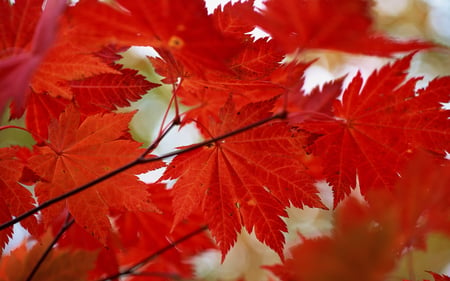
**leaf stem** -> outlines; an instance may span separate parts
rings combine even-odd
[[[144,276],[159,277],[173,280],[177,281],[181,281],[184,280],[180,275],[176,274],[169,273],[163,272],[141,272],[137,273],[131,273],[128,275],[139,276]]]
[[[0,126],[0,131],[7,129],[17,129],[22,130],[26,132],[31,134],[27,129],[19,126],[11,125],[3,125],[5,126]]]
[[[74,220],[69,213],[64,224],[59,231],[52,241],[47,247],[45,251],[40,258],[33,268],[28,277],[25,281],[31,281],[38,270],[49,254],[53,247],[59,240],[64,233],[65,232],[73,225],[74,221]]]
[[[135,271],[147,264],[149,262],[173,248],[179,244],[187,240],[208,229],[208,226],[205,225],[187,234],[171,243],[160,249],[154,252],[140,261],[129,267],[117,273],[104,278],[97,281],[102,281],[113,280],[121,276],[126,275],[136,274]]]
[[[31,131],[26,128],[14,125],[3,125],[5,126],[0,126],[0,131],[8,129],[16,129],[21,130],[28,133],[33,137],[36,142],[46,142],[46,140],[44,139],[39,135]],[[53,151],[54,149],[51,144],[49,144],[50,147],[52,147]]]

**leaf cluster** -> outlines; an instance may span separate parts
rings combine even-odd
[[[415,40],[398,41],[374,30],[369,0],[326,1],[267,0],[262,11],[253,7],[253,1],[225,4],[209,15],[202,0],[126,0],[106,1],[83,0],[70,4],[63,0],[0,0],[0,107],[10,119],[22,118],[24,126],[1,126],[0,130],[24,130],[35,140],[32,147],[14,145],[0,148],[0,247],[4,247],[13,235],[12,226],[20,221],[36,244],[32,247],[22,246],[0,258],[0,280],[115,280],[122,276],[141,280],[183,280],[195,277],[188,260],[208,249],[219,249],[224,260],[242,230],[252,233],[280,256],[280,264],[269,268],[280,280],[387,280],[401,258],[412,249],[426,249],[426,239],[431,232],[450,234],[450,170],[446,154],[450,149],[450,113],[441,106],[449,100],[450,76],[437,77],[420,89],[416,89],[419,79],[407,76],[411,62],[417,53],[439,48],[432,43]],[[307,93],[303,90],[305,73],[316,61],[301,62],[295,57],[307,51],[316,49],[380,57],[397,57],[365,79],[358,72],[344,88],[344,78],[333,80]],[[333,209],[335,223],[331,235],[305,241],[290,250],[285,247],[287,207]],[[137,111],[117,110],[149,96],[156,99],[153,89],[169,85],[170,99],[155,138],[146,149],[131,136],[129,126]],[[134,45],[152,47],[159,56],[147,58],[162,79],[155,81],[119,63],[122,53]],[[203,141],[157,155],[155,151],[174,128],[195,124]],[[325,180],[333,191],[333,205],[327,206],[316,184]],[[162,177],[145,184],[136,175],[162,168]],[[249,34],[257,26],[271,36],[256,40]],[[358,201],[349,194],[359,188],[364,202]],[[446,276],[430,272],[435,280],[449,280]]]

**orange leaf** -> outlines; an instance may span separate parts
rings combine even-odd
[[[36,155],[29,160],[30,168],[36,172],[42,179],[36,186],[35,190],[39,202],[47,201],[99,177],[111,171],[136,159],[142,153],[141,144],[128,139],[128,124],[134,113],[94,115],[81,120],[79,112],[70,105],[61,115],[58,121],[54,120],[49,127],[49,139],[46,144],[33,147]],[[108,216],[109,207],[131,210],[155,211],[145,184],[134,175],[146,171],[141,167],[128,170],[110,180],[101,183],[48,209],[43,211],[44,220],[47,224],[64,209],[65,204],[76,221],[90,232],[101,242],[105,245],[111,226]],[[160,163],[152,166],[152,168],[159,167]]]
[[[81,250],[62,250],[57,248],[53,248],[48,255],[35,274],[32,280],[39,281],[84,280],[88,280],[88,272],[94,267],[94,263],[97,258],[97,253]],[[50,235],[46,235],[39,244],[39,241],[29,250],[25,243],[6,256],[2,256],[0,263],[0,275],[4,281],[25,281],[52,240]]]
[[[291,281],[327,281],[331,280],[338,281],[384,281],[388,273],[393,269],[397,255],[396,242],[397,227],[395,223],[395,216],[386,213],[381,221],[375,221],[371,209],[366,205],[359,202],[354,198],[350,198],[339,208],[335,220],[336,225],[332,237],[322,237],[305,241],[291,250],[292,258],[288,260],[282,265],[276,265],[273,269],[274,273]]]
[[[109,73],[119,74],[120,72],[110,67],[99,58],[92,54],[86,53],[84,49],[80,47],[71,45],[70,38],[60,39],[54,47],[50,49],[45,59],[37,70],[32,79],[31,84],[32,89],[37,93],[47,92],[54,97],[62,97],[68,99],[72,99],[73,95],[70,85],[70,81],[78,80],[100,74]]]

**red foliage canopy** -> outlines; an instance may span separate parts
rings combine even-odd
[[[37,264],[35,278],[95,280],[117,279],[121,275],[142,275],[134,278],[153,280],[192,278],[192,268],[186,261],[205,249],[217,246],[224,259],[242,230],[252,232],[284,260],[287,207],[325,208],[315,182],[326,180],[333,189],[336,222],[332,236],[306,241],[292,251],[294,259],[288,259],[273,270],[285,280],[360,280],[381,280],[391,272],[400,256],[409,248],[425,249],[424,240],[431,231],[450,235],[448,191],[450,181],[446,154],[450,149],[450,113],[441,106],[449,100],[450,76],[435,78],[424,88],[416,90],[418,78],[406,78],[414,54],[432,47],[432,43],[416,41],[397,41],[375,30],[369,0],[327,1],[267,0],[265,9],[255,10],[252,1],[224,5],[209,15],[202,0],[160,0],[106,1],[84,0],[69,5],[63,0],[0,0],[0,109],[7,117],[25,119],[24,126],[1,126],[0,131],[18,128],[29,132],[34,141],[29,147],[9,146],[0,149],[0,246],[6,246],[12,234],[12,225],[20,221],[39,244],[31,248],[22,247],[1,258],[0,280],[23,280],[31,277],[29,269]],[[139,100],[158,84],[134,70],[119,64],[120,54],[133,46],[153,47],[160,56],[149,60],[170,90],[170,100],[157,135],[147,149],[132,138],[128,127],[135,113],[121,108]],[[365,80],[358,73],[343,90],[344,78],[335,79],[308,93],[303,90],[305,71],[316,61],[298,62],[296,55],[311,49],[333,50],[346,53],[398,58],[373,73]],[[158,156],[152,155],[174,126],[192,124],[197,126],[204,141]],[[149,184],[140,181],[136,175],[158,168],[164,169],[162,177]],[[272,37],[254,40],[249,33],[257,26],[265,30]],[[346,198],[358,185],[366,203]],[[77,262],[76,270],[62,271],[54,267]],[[436,281],[448,278],[431,272]],[[203,232],[206,224],[213,239]],[[169,120],[171,106],[176,116]]]

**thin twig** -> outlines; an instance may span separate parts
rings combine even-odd
[[[0,225],[0,231],[17,223],[52,205],[57,203],[79,193],[83,191],[116,175],[124,171],[129,169],[137,164],[142,162],[137,159],[116,169],[98,178],[93,180],[70,191],[44,202],[32,209],[31,209],[24,213],[15,217],[15,218],[7,222]]]
[[[140,261],[129,267],[117,273],[104,278],[97,281],[102,281],[113,280],[121,276],[126,275],[134,274],[137,270],[145,265],[149,262],[158,257],[179,244],[191,238],[204,231],[209,228],[206,226],[197,229],[193,231],[178,239],[164,247],[151,254]]]
[[[22,214],[17,216],[13,219],[0,225],[0,231],[17,223],[52,205],[64,200],[81,192],[95,185],[113,177],[139,164],[155,162],[174,156],[186,153],[197,149],[201,147],[227,138],[241,133],[269,122],[276,119],[282,119],[286,118],[287,113],[284,111],[280,113],[253,123],[222,135],[193,145],[189,147],[164,154],[159,156],[148,158],[139,157],[132,161],[116,169],[93,180],[70,191],[44,202]],[[161,137],[165,135],[164,133]]]
[[[174,156],[186,153],[190,151],[195,150],[206,145],[208,145],[230,137],[244,132],[251,129],[262,125],[276,119],[282,119],[286,118],[287,113],[283,111],[283,112],[250,124],[246,126],[240,128],[229,132],[214,138],[209,139],[190,146],[186,148],[170,152],[156,157],[148,158],[141,160],[144,162],[152,162],[162,160]]]
[[[173,120],[168,126],[167,128],[160,132],[158,136],[148,148],[143,152],[139,158],[140,159],[144,159],[145,156],[151,151],[157,147],[162,140],[170,131],[174,126],[178,125],[178,123],[176,123],[176,120]]]
[[[131,273],[128,275],[137,276],[143,276],[160,277],[170,279],[177,281],[181,281],[185,280],[180,275],[172,273],[160,272],[138,272],[136,273]]]
[[[27,281],[31,281],[38,270],[49,254],[53,247],[59,240],[64,233],[73,225],[74,221],[74,219],[72,219],[69,213],[64,224],[59,231],[52,241],[47,247],[45,251],[40,258],[33,268],[33,269],[28,276],[29,277],[25,280]]]

